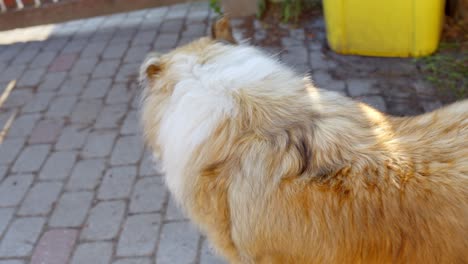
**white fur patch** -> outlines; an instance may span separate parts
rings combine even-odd
[[[169,188],[176,198],[180,201],[183,190],[184,177],[190,175],[183,175],[184,171],[195,148],[205,141],[213,132],[223,118],[232,117],[236,114],[236,107],[231,94],[276,73],[283,71],[283,67],[273,59],[250,47],[216,47],[226,49],[218,56],[204,64],[199,64],[196,55],[178,54],[171,59],[171,68],[167,69],[181,80],[175,85],[173,93],[170,99],[170,104],[163,117],[158,140],[162,148],[163,165],[166,173],[166,181]]]

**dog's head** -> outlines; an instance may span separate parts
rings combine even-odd
[[[158,149],[165,131],[170,129],[164,120],[175,119],[174,115],[179,115],[178,120],[198,113],[199,119],[193,117],[183,125],[193,132],[193,127],[203,123],[205,127],[215,126],[209,122],[218,122],[221,117],[235,112],[235,104],[233,94],[251,86],[255,86],[255,83],[278,72],[291,73],[274,59],[255,48],[237,43],[232,36],[232,31],[227,19],[221,19],[215,23],[212,29],[213,37],[205,37],[183,46],[177,48],[165,54],[150,53],[140,68],[140,81],[144,89],[143,96],[142,118],[146,141],[154,149]],[[171,133],[182,128],[174,128]],[[163,142],[168,142],[165,138]]]
[[[175,170],[184,167],[184,160],[197,147],[208,139],[224,120],[240,120],[239,114],[269,114],[274,104],[287,104],[287,99],[270,103],[260,98],[271,96],[277,98],[276,93],[287,92],[294,92],[294,87],[305,88],[300,84],[302,79],[296,77],[293,72],[279,63],[276,59],[256,48],[243,44],[233,44],[232,32],[226,20],[220,20],[213,29],[213,37],[205,37],[194,41],[184,46],[179,47],[165,54],[150,54],[141,66],[140,79],[143,89],[141,118],[146,144],[150,146],[155,155],[160,155],[167,174],[177,174],[177,172],[168,172],[171,168]],[[253,123],[253,118],[248,117],[241,122],[246,126]],[[247,102],[252,99],[257,101],[256,110],[248,107],[253,105]],[[265,121],[272,122],[268,117],[264,118],[257,118]],[[167,164],[168,160],[176,162],[175,164]]]

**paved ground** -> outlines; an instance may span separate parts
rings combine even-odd
[[[138,88],[135,80],[137,68],[146,53],[153,49],[164,51],[203,35],[207,32],[207,22],[212,15],[206,3],[161,8],[7,32],[0,32],[0,42],[7,43],[0,46],[0,227],[0,264],[41,263],[99,264],[104,263],[132,264],[161,263],[222,263],[213,256],[204,240],[178,211],[170,199],[164,186],[161,174],[152,164],[141,143],[136,117]],[[440,105],[432,89],[422,82],[418,70],[410,60],[349,57],[333,54],[324,46],[323,19],[314,19],[302,29],[292,30],[282,26],[275,37],[256,20],[234,21],[237,35],[251,38],[251,42],[262,45],[299,70],[310,72],[318,85],[364,100],[385,111],[395,114],[408,114],[424,112]],[[267,36],[277,40],[269,44],[262,44]]]

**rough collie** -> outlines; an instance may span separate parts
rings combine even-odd
[[[141,68],[141,82],[144,87],[141,116],[146,143],[162,161],[167,185],[173,196],[189,217],[206,235],[218,253],[232,263],[468,263],[468,101],[459,102],[433,112],[413,117],[393,117],[337,93],[315,87],[312,82],[258,49],[244,44],[236,45],[234,40],[220,34],[225,41],[210,37],[202,38],[163,55],[149,54]]]

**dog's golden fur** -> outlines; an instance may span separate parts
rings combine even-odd
[[[224,91],[222,96],[228,96],[234,103],[232,115],[222,114],[210,134],[189,153],[188,163],[181,162],[182,187],[170,189],[192,221],[200,227],[219,253],[232,263],[468,263],[468,101],[459,102],[433,112],[414,117],[392,117],[336,93],[316,88],[309,80],[300,78],[285,68],[282,72],[255,81],[235,90]],[[182,54],[193,56],[197,65],[204,65],[239,47],[220,44],[208,38],[203,38],[163,56],[151,55],[142,67],[141,79],[145,86],[142,110],[142,121],[147,144],[157,153],[161,153],[163,162],[172,158],[164,154],[175,145],[161,140],[161,124],[175,99],[173,93],[185,74],[178,65],[176,57]],[[185,142],[174,132],[175,142]],[[167,173],[168,180],[177,176]]]

